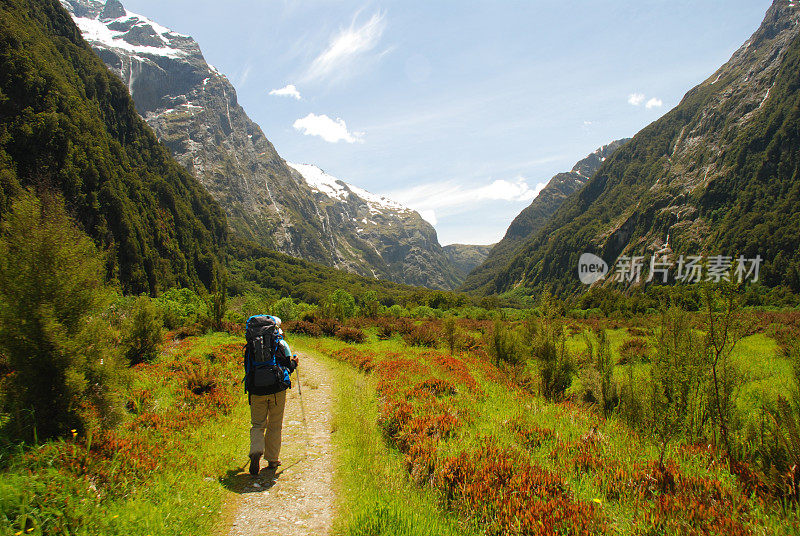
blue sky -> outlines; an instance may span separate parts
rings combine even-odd
[[[334,176],[375,193],[385,194],[420,211],[436,227],[441,243],[491,243],[500,239],[511,221],[553,174],[570,169],[576,161],[610,140],[629,137],[676,105],[686,91],[712,74],[756,30],[771,2],[767,0],[660,0],[471,2],[242,0],[126,0],[126,8],[196,38],[207,60],[232,80],[245,111],[260,125],[281,156],[290,161],[315,164]]]

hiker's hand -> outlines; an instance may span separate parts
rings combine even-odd
[[[295,369],[299,364],[299,358],[296,354],[292,356],[291,361],[293,362]]]

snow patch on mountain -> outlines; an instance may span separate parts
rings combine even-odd
[[[178,58],[186,55],[185,51],[173,47],[172,43],[173,39],[189,39],[186,35],[179,34],[143,16],[125,10],[125,15],[115,18],[106,18],[100,19],[100,13],[95,13],[94,18],[90,12],[83,16],[78,16],[69,1],[62,0],[62,4],[70,13],[85,39],[89,42],[96,42],[111,48],[121,49],[134,54],[141,54],[162,56],[172,58]],[[131,31],[135,28],[144,31],[146,35],[161,43],[159,46],[134,44],[128,41]]]
[[[296,170],[311,188],[335,199],[346,201],[349,195],[355,195],[366,202],[372,215],[379,214],[387,211],[404,212],[412,210],[384,196],[375,194],[340,180],[326,173],[315,165],[293,163],[287,162],[287,165]]]

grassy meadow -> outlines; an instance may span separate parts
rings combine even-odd
[[[364,317],[351,309],[308,306],[280,300],[269,311],[284,316],[286,336],[293,349],[326,362],[332,369],[334,391],[333,440],[336,454],[334,535],[373,535],[552,534],[699,535],[800,534],[794,442],[800,420],[797,346],[800,312],[717,309],[711,317],[700,311],[677,311],[602,318],[569,316],[545,304],[530,310],[437,311],[429,307],[390,312],[384,308]],[[236,475],[246,463],[248,417],[246,396],[241,391],[242,322],[258,305],[255,299],[233,299],[214,328],[202,300],[183,291],[152,300],[126,298],[116,304],[141,335],[137,343],[118,338],[134,358],[117,393],[123,417],[113,426],[80,429],[55,437],[20,442],[4,436],[0,453],[0,534],[216,534],[227,521]],[[717,334],[727,324],[730,334],[713,353],[709,317]],[[148,330],[136,323],[154,324],[155,347],[145,344]],[[160,314],[145,314],[152,305]]]

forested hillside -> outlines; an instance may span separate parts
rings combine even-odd
[[[192,175],[180,167],[137,114],[125,86],[109,71],[86,44],[66,11],[54,0],[35,2],[10,0],[0,3],[0,215],[9,209],[11,198],[27,187],[37,192],[52,191],[63,193],[70,213],[103,250],[108,251],[108,272],[129,293],[154,292],[177,285],[186,286],[208,285],[227,237],[224,213]]]
[[[502,292],[515,287],[554,285],[556,289],[576,289],[578,257],[584,252],[594,252],[611,265],[622,255],[645,255],[669,245],[674,254],[762,257],[760,281],[770,286],[783,285],[800,290],[800,216],[800,183],[798,177],[800,158],[800,78],[800,40],[798,36],[798,7],[793,3],[775,1],[758,31],[710,78],[687,93],[678,106],[639,133],[606,162],[581,191],[564,204],[540,233],[517,251],[509,267],[495,278],[488,291]]]

